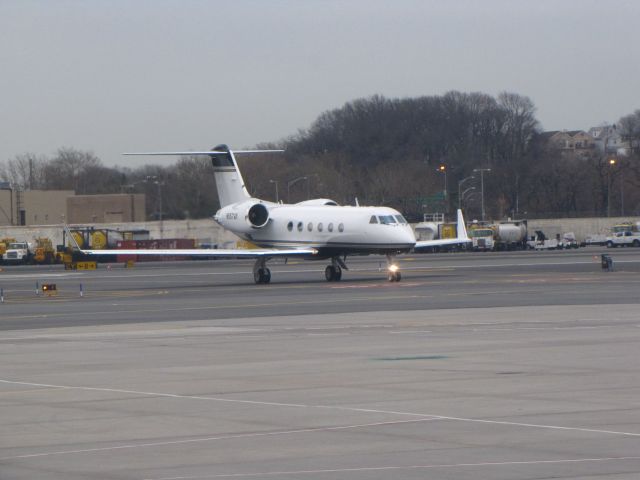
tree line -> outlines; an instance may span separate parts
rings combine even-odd
[[[281,141],[261,144],[258,148],[284,148],[284,155],[257,155],[238,159],[248,189],[255,197],[291,202],[318,197],[331,198],[342,204],[387,205],[398,209],[412,220],[419,220],[425,212],[452,212],[460,203],[469,217],[480,218],[483,197],[487,218],[522,217],[573,217],[615,214],[640,215],[640,154],[637,147],[611,163],[611,157],[593,149],[574,157],[549,145],[542,134],[533,103],[527,96],[505,92],[494,97],[483,93],[465,93],[453,91],[443,95],[414,98],[390,99],[378,95],[349,102],[340,108],[324,112],[307,129]],[[158,217],[158,205],[162,204],[164,218],[203,218],[211,215],[219,206],[210,162],[198,157],[183,157],[171,166],[147,165],[138,168],[106,167],[93,153],[62,147],[52,158],[26,153],[0,163],[0,178],[21,189],[73,189],[77,194],[146,193],[148,214],[151,218]],[[618,120],[617,127],[625,140],[635,147],[640,143],[640,109]],[[483,170],[481,187],[479,169]]]

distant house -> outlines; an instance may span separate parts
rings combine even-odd
[[[606,125],[590,128],[588,132],[590,136],[594,139],[597,150],[601,153],[606,155],[627,156],[629,148],[628,142],[625,141],[620,134],[615,124],[613,125]]]
[[[596,142],[593,136],[582,130],[577,130],[571,131],[564,130],[560,131],[550,131],[544,132],[540,135],[540,139],[546,144],[548,148],[561,151],[564,156],[572,158],[581,158],[592,152],[596,149]]]

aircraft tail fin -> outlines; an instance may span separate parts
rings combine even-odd
[[[251,198],[246,188],[235,158],[235,154],[270,153],[281,152],[284,150],[251,150],[231,151],[227,145],[222,144],[209,151],[185,152],[153,152],[131,153],[124,153],[124,155],[166,155],[189,156],[206,156],[210,157],[212,162],[218,195],[221,208],[233,203],[241,202],[247,199]]]
[[[457,239],[461,241],[470,241],[467,231],[461,208],[459,209],[457,211]]]
[[[210,154],[213,167],[216,185],[221,208],[233,203],[241,202],[251,197],[246,188],[233,153],[226,145],[218,145],[212,150],[217,153]]]

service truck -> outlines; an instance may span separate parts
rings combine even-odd
[[[31,260],[33,254],[31,246],[28,242],[13,242],[9,243],[6,250],[2,256],[3,262],[7,264],[16,263],[29,263]]]
[[[527,235],[527,224],[525,220],[519,221],[512,221],[486,225],[476,224],[470,227],[468,234],[472,241],[472,249],[477,251],[480,250],[515,250],[525,248]]]

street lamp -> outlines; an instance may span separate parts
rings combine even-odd
[[[161,187],[165,184],[159,180],[159,177],[155,176],[147,176],[144,182],[147,183],[153,183],[157,186],[158,208],[158,214],[160,233],[160,239],[163,239],[163,225],[162,204],[162,200]]]
[[[302,176],[287,182],[287,202],[290,203],[290,187],[294,185],[296,183],[303,180],[307,180],[309,178],[306,176]]]
[[[278,180],[276,180],[270,179],[269,182],[275,184],[275,195],[276,203],[279,203],[278,188]]]
[[[447,192],[447,168],[446,164],[440,164],[436,170],[438,172],[443,174],[444,176],[444,188],[443,190],[445,207],[445,211],[448,211]]]
[[[474,176],[468,176],[459,181],[458,182],[458,207],[460,210],[461,206],[461,187],[463,183],[471,179],[473,179],[476,177]]]
[[[474,186],[472,186],[463,191],[460,197],[459,198],[459,208],[461,208],[461,204],[460,201],[463,201],[465,196],[467,193],[468,192],[476,189],[476,187]]]
[[[483,178],[484,172],[491,172],[491,168],[477,168],[472,171],[476,172],[480,172],[481,178],[481,216],[483,222],[485,219],[484,195],[484,183]]]
[[[611,208],[611,193],[610,195],[611,187],[611,172],[613,168],[614,168],[616,164],[616,160],[615,158],[611,158],[607,162],[609,166],[607,173],[608,180],[607,185],[607,217],[610,217]]]

